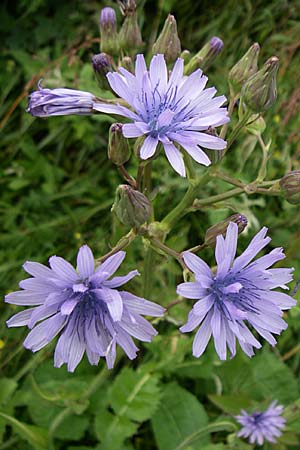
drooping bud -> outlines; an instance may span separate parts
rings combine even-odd
[[[122,131],[123,124],[119,123],[115,123],[110,126],[109,132],[108,156],[108,157],[115,165],[119,166],[125,164],[129,159],[131,154],[129,144],[127,138],[124,137]]]
[[[117,189],[116,194],[116,198],[112,209],[116,214],[118,218],[123,224],[132,228],[139,228],[143,224],[149,220],[151,213],[151,205],[149,201],[145,195],[140,192],[135,190],[128,185],[120,185]]]
[[[127,56],[124,56],[121,61],[120,66],[124,68],[129,71],[129,72],[134,73],[134,65],[131,57]]]
[[[199,51],[196,55],[194,55],[187,65],[185,70],[185,74],[188,75],[200,67],[203,70],[207,70],[211,65],[217,56],[222,50],[224,45],[222,40],[215,36],[210,39],[210,41],[205,44]]]
[[[267,60],[261,69],[249,78],[243,87],[241,95],[242,100],[249,109],[256,113],[265,111],[273,105],[277,96],[276,76],[279,65],[279,59],[274,56]]]
[[[109,72],[113,71],[113,60],[110,56],[105,53],[99,53],[101,54],[97,54],[92,57],[92,63],[95,75],[100,88],[105,89],[110,89],[110,87],[106,76]]]
[[[177,25],[174,15],[169,14],[164,24],[164,26],[161,32],[153,46],[152,49],[153,54],[164,54],[165,58],[168,63],[174,62],[180,55],[181,51],[181,45],[180,40],[178,36],[177,29]]]
[[[117,26],[116,14],[113,8],[109,7],[106,7],[101,10],[100,17],[100,35],[101,39],[100,44],[100,48],[101,52],[103,52],[115,55],[118,51]]]
[[[231,95],[235,96],[242,91],[241,90],[245,82],[253,75],[257,72],[258,68],[257,64],[258,60],[258,56],[260,51],[260,47],[258,43],[254,43],[243,56],[232,68],[229,73],[228,79],[230,87]]]
[[[217,235],[221,235],[225,236],[228,226],[230,222],[236,223],[238,226],[238,232],[239,234],[246,228],[247,224],[247,219],[244,215],[240,214],[234,214],[226,219],[214,225],[207,230],[205,236],[204,244],[207,246],[214,246],[216,242]]]
[[[279,183],[282,191],[286,200],[291,204],[296,205],[296,204],[300,204],[300,170],[296,170],[288,173],[281,179]]]
[[[124,21],[120,30],[118,38],[119,40],[120,48],[124,50],[133,54],[136,54],[142,46],[143,44],[142,38],[137,18],[136,5],[135,0],[129,0],[120,2],[121,10],[125,17]]]

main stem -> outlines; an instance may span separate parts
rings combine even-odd
[[[169,231],[176,222],[183,216],[186,209],[191,206],[197,194],[199,188],[208,182],[211,178],[210,169],[208,169],[206,173],[198,180],[191,180],[191,183],[186,193],[182,199],[176,207],[163,219],[161,223],[165,226],[167,232]]]

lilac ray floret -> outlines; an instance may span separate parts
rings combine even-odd
[[[285,427],[286,420],[282,415],[284,407],[280,405],[275,401],[270,404],[270,405],[265,412],[255,412],[250,414],[243,410],[242,409],[241,414],[235,417],[236,419],[242,426],[241,430],[237,434],[237,436],[247,438],[251,444],[257,444],[261,446],[266,441],[273,443],[277,443],[277,438],[281,436],[282,431]]]
[[[272,334],[279,334],[288,326],[282,317],[283,311],[289,309],[296,304],[295,300],[285,293],[271,290],[278,287],[288,289],[286,284],[292,280],[293,269],[284,268],[270,269],[272,265],[285,257],[281,248],[276,248],[269,253],[253,261],[256,256],[269,242],[270,238],[266,237],[267,228],[263,228],[252,240],[244,252],[235,259],[238,235],[238,225],[230,221],[225,238],[221,235],[217,237],[215,253],[217,264],[217,270],[214,274],[209,267],[201,258],[190,252],[183,253],[183,258],[186,265],[195,276],[195,281],[182,283],[177,288],[177,293],[187,298],[197,300],[189,314],[187,323],[179,329],[183,332],[189,332],[200,326],[195,336],[193,344],[193,353],[194,357],[200,357],[205,350],[212,335],[216,351],[221,360],[226,360],[228,346],[232,358],[236,353],[236,338],[245,353],[250,357],[254,354],[253,348],[260,348],[261,344],[249,329],[248,325],[252,326],[258,334],[274,346],[277,342]]]
[[[116,354],[116,344],[120,345],[130,359],[135,359],[138,350],[132,337],[148,343],[158,333],[142,315],[161,317],[165,310],[159,305],[125,291],[120,291],[115,288],[123,285],[140,273],[136,269],[123,276],[118,276],[111,278],[121,264],[125,257],[125,251],[120,251],[111,256],[96,269],[92,251],[86,244],[80,248],[77,258],[77,270],[68,262],[61,257],[53,256],[49,259],[50,268],[35,262],[26,262],[23,267],[32,277],[20,282],[21,291],[13,292],[6,296],[5,302],[25,306],[35,306],[17,313],[6,322],[9,327],[27,326],[31,329],[24,342],[24,346],[34,352],[39,350],[49,343],[54,337],[60,334],[55,350],[54,365],[59,368],[66,362],[69,371],[73,372],[86,352],[90,364],[97,365],[101,356],[105,357],[109,370],[113,367]]]
[[[59,88],[53,89],[43,88],[39,82],[38,86],[38,90],[30,94],[27,110],[32,116],[43,117],[69,115],[88,115],[93,114],[93,104],[96,99],[94,95],[88,92],[64,88]]]
[[[106,75],[112,89],[116,94],[127,102],[131,109],[117,104],[110,105],[94,102],[93,108],[98,111],[110,114],[117,114],[131,119],[133,123],[125,124],[122,129],[125,137],[132,138],[146,136],[140,151],[140,157],[145,160],[151,158],[155,153],[160,142],[163,146],[166,156],[171,165],[181,176],[185,176],[185,169],[182,154],[178,148],[178,144],[182,148],[198,163],[208,166],[210,162],[209,158],[201,148],[220,150],[226,148],[226,143],[223,139],[204,133],[208,128],[219,126],[229,121],[226,108],[222,107],[227,98],[223,96],[213,98],[216,92],[214,88],[205,89],[207,79],[199,68],[189,76],[184,76],[184,63],[182,59],[178,58],[169,76],[164,56],[160,54],[153,56],[148,71],[143,54],[138,54],[136,60],[134,75],[121,67],[118,72],[111,72]]]

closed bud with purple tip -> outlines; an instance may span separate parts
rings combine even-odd
[[[99,87],[103,89],[110,89],[108,81],[106,77],[107,73],[113,71],[113,60],[108,54],[104,53],[99,53],[101,54],[97,54],[92,57],[92,63],[94,71]]]
[[[60,116],[65,115],[89,115],[93,113],[93,105],[96,99],[94,95],[88,92],[63,88],[50,89],[42,87],[40,83],[38,85],[38,90],[30,94],[28,106],[26,110],[28,112],[32,115],[38,117]]]
[[[237,213],[218,223],[209,228],[206,232],[204,242],[206,246],[215,246],[217,235],[221,235],[225,236],[228,226],[230,222],[237,224],[238,228],[238,234],[242,233],[246,227],[248,222],[246,216]]]
[[[116,14],[113,8],[109,7],[106,7],[101,10],[100,17],[100,38],[101,36],[100,46],[101,52],[109,53],[110,54],[114,54],[118,52],[117,26]]]
[[[236,64],[232,68],[229,73],[228,79],[230,87],[231,95],[235,96],[242,91],[241,90],[245,82],[253,75],[257,72],[258,68],[257,64],[258,62],[258,56],[260,51],[260,47],[258,43],[254,43]]]
[[[296,170],[288,173],[281,179],[279,183],[282,191],[286,200],[291,204],[296,205],[296,204],[300,204],[300,170]]]
[[[275,55],[267,60],[261,69],[249,78],[243,87],[241,94],[242,100],[249,109],[254,112],[257,113],[265,111],[273,105],[277,97],[276,77],[279,65],[279,60]]]
[[[109,132],[108,156],[108,157],[115,165],[119,166],[125,164],[129,159],[131,154],[129,144],[127,138],[124,137],[122,131],[123,124],[119,123],[115,123],[111,125]]]
[[[152,50],[153,54],[164,54],[167,63],[173,62],[180,56],[181,52],[181,45],[180,40],[178,36],[176,19],[173,15],[169,14],[166,20],[163,28],[161,32],[153,46]]]
[[[188,75],[200,67],[203,70],[207,70],[211,65],[217,56],[222,50],[224,45],[222,40],[218,37],[215,36],[210,39],[210,41],[205,44],[199,51],[196,55],[194,55],[187,65],[184,73]]]
[[[116,199],[111,211],[115,212],[121,223],[132,228],[139,228],[143,224],[149,220],[151,213],[151,205],[149,201],[145,195],[138,191],[127,185],[120,185],[117,189],[116,195]]]

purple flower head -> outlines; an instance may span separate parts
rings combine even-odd
[[[113,367],[116,354],[116,344],[120,345],[130,359],[135,359],[138,349],[130,336],[149,343],[157,333],[150,323],[140,315],[162,316],[165,308],[125,291],[115,289],[127,282],[138,274],[138,270],[133,270],[126,275],[110,278],[119,267],[125,256],[125,252],[120,251],[110,257],[95,270],[93,253],[88,246],[84,245],[80,248],[77,258],[77,272],[70,263],[61,257],[53,256],[49,259],[50,268],[35,262],[26,262],[23,267],[34,278],[28,278],[20,282],[20,286],[23,290],[11,293],[6,296],[5,301],[13,304],[32,307],[14,315],[7,323],[9,327],[26,325],[31,329],[24,342],[25,347],[35,352],[47,345],[56,335],[60,334],[55,350],[54,361],[55,367],[61,367],[65,362],[70,372],[74,371],[86,351],[89,362],[93,365],[97,365],[101,356],[106,358],[108,369]]]
[[[102,9],[100,15],[100,25],[103,27],[113,27],[115,30],[117,21],[116,18],[116,14],[114,9],[110,7],[106,7]]]
[[[246,326],[245,320],[265,339],[272,345],[277,344],[273,334],[279,334],[288,326],[282,318],[282,310],[289,309],[297,303],[292,297],[281,292],[274,292],[273,289],[279,287],[287,289],[286,284],[292,280],[292,269],[286,268],[269,268],[276,262],[286,257],[281,248],[276,248],[269,253],[251,262],[258,253],[270,242],[270,238],[266,236],[267,228],[263,228],[252,240],[244,252],[235,259],[238,234],[238,225],[230,221],[225,240],[221,234],[217,238],[215,253],[217,265],[217,270],[215,274],[201,258],[187,251],[183,255],[184,262],[195,275],[195,281],[180,284],[177,289],[178,294],[185,297],[198,300],[189,314],[187,323],[179,329],[183,332],[190,332],[201,324],[193,343],[193,355],[200,358],[206,347],[212,334],[215,348],[221,360],[225,360],[227,355],[227,344],[233,358],[236,353],[236,337],[242,349],[249,357],[254,356],[253,347],[260,348],[261,344]]]
[[[96,97],[91,93],[78,90],[74,90],[65,88],[61,88],[53,89],[43,88],[39,82],[38,86],[38,90],[31,93],[26,111],[34,116],[43,117],[69,115],[89,115],[93,113],[93,103]]]
[[[238,422],[243,426],[236,436],[240,437],[249,438],[249,442],[252,444],[256,443],[262,446],[265,440],[272,443],[276,443],[278,437],[282,434],[281,430],[285,427],[286,420],[282,416],[283,410],[283,406],[277,405],[277,401],[273,401],[265,412],[255,412],[249,415],[246,411],[242,410],[240,415],[235,417]]]
[[[223,96],[213,98],[216,92],[215,88],[204,89],[208,79],[199,68],[189,76],[184,76],[184,60],[178,58],[169,76],[164,57],[161,53],[153,57],[148,71],[143,54],[136,57],[135,75],[120,67],[118,72],[107,73],[107,77],[112,90],[129,104],[132,110],[120,105],[108,105],[95,102],[94,109],[101,112],[117,114],[131,119],[133,123],[124,124],[123,131],[125,137],[134,138],[145,135],[145,139],[140,151],[140,157],[145,160],[150,158],[155,154],[159,141],[163,145],[166,156],[172,166],[181,176],[185,176],[185,168],[182,155],[175,143],[180,145],[195,161],[206,166],[210,164],[210,160],[200,146],[210,149],[220,150],[226,148],[226,142],[220,138],[203,132],[210,127],[216,127],[229,121],[226,108],[220,108],[227,98]]]

